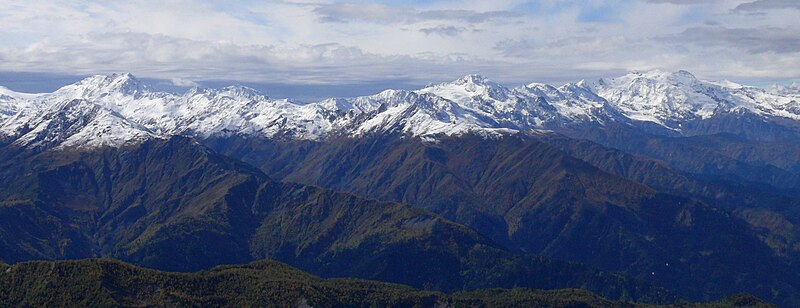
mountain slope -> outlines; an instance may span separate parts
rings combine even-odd
[[[80,306],[334,306],[431,306],[438,305],[476,307],[497,306],[615,306],[636,307],[634,303],[610,301],[586,291],[570,289],[547,291],[524,289],[503,290],[497,289],[453,293],[449,295],[436,292],[416,290],[407,286],[353,279],[321,279],[274,261],[261,261],[249,264],[222,266],[196,273],[170,273],[138,268],[115,260],[92,260],[43,262],[28,262],[10,266],[0,264],[0,302],[15,306],[51,306],[55,305]],[[749,295],[737,295],[717,302],[693,305],[699,307],[739,306],[768,307],[767,303]]]
[[[800,109],[795,95],[787,93],[783,96],[777,93],[762,89],[744,86],[728,82],[715,82],[701,81],[687,71],[680,71],[672,73],[657,71],[643,72],[636,72],[612,79],[602,79],[590,86],[596,93],[605,98],[628,117],[635,120],[656,122],[672,129],[681,129],[676,125],[681,122],[696,118],[708,118],[720,113],[731,112],[741,108],[758,114],[795,119],[800,119]]]
[[[98,151],[49,151],[38,153],[12,151],[0,169],[0,220],[6,222],[0,226],[0,259],[9,263],[36,259],[113,257],[143,266],[167,270],[196,270],[220,264],[242,263],[265,258],[274,258],[326,277],[361,277],[441,290],[523,286],[540,288],[583,287],[616,298],[627,298],[661,302],[676,299],[670,292],[614,274],[594,270],[586,266],[507,251],[470,229],[423,210],[396,203],[380,202],[303,185],[275,182],[253,167],[217,154],[187,138],[174,137],[168,140],[151,140],[138,145]]]
[[[0,128],[6,135],[4,139],[13,146],[20,147],[35,151],[40,151],[57,147],[65,147],[69,148],[78,147],[87,148],[110,147],[118,147],[128,143],[137,143],[157,137],[144,127],[127,119],[121,115],[100,105],[82,99],[60,102],[48,109],[30,115],[19,113],[10,119],[9,124]]]
[[[590,89],[605,99],[624,115],[633,120],[654,123],[682,135],[705,135],[725,132],[729,133],[744,134],[757,139],[775,139],[790,136],[797,138],[798,134],[796,121],[800,119],[800,96],[790,92],[778,92],[726,82],[712,82],[699,80],[689,72],[681,71],[670,73],[659,71],[643,72],[636,72],[612,79],[602,79],[590,85]]]
[[[468,75],[452,82],[433,85],[415,91],[389,90],[374,95],[352,98],[333,98],[306,104],[284,99],[272,99],[252,89],[236,86],[219,89],[192,89],[182,95],[155,91],[129,74],[98,75],[46,94],[26,94],[0,90],[0,135],[12,142],[20,137],[20,129],[46,120],[56,107],[75,100],[84,100],[156,136],[187,135],[203,138],[226,136],[246,136],[301,140],[320,140],[340,136],[360,136],[372,133],[401,133],[429,138],[467,134],[495,136],[540,130],[551,130],[566,133],[616,125],[628,126],[651,133],[668,136],[690,136],[723,133],[742,135],[755,140],[800,139],[800,95],[787,89],[773,90],[716,82],[702,81],[685,71],[670,73],[654,71],[643,73],[633,73],[614,79],[602,79],[594,83],[578,82],[557,87],[534,83],[510,89],[479,75]],[[141,142],[142,135],[115,134],[119,140],[103,140],[110,137],[90,131],[78,135],[73,143],[98,146],[123,144],[127,141]],[[28,140],[20,139],[17,143],[24,146]]]
[[[759,235],[766,243],[781,254],[787,255],[798,254],[800,231],[794,227],[800,222],[800,200],[793,193],[785,193],[770,187],[765,188],[731,182],[730,177],[723,180],[678,171],[671,168],[668,163],[646,157],[629,154],[623,151],[605,147],[591,141],[571,139],[558,134],[540,135],[540,140],[557,147],[573,156],[589,163],[602,170],[648,186],[658,190],[675,194],[692,196],[717,207],[735,213],[758,229],[767,229],[766,234]],[[747,144],[727,144],[732,148],[744,150]],[[704,138],[704,143],[710,143],[717,138],[710,136]],[[741,156],[759,156],[759,151],[755,153],[747,153]],[[713,146],[723,150],[726,146]],[[773,152],[780,147],[770,147]]]
[[[755,285],[781,286],[783,299],[793,293],[798,277],[781,277],[779,282],[772,273],[790,268],[788,261],[776,255],[745,222],[726,212],[688,198],[659,193],[647,187],[604,172],[555,148],[528,136],[518,136],[487,140],[477,136],[441,138],[436,142],[388,136],[320,142],[301,142],[262,140],[208,140],[213,147],[261,167],[266,173],[284,180],[321,186],[385,200],[400,201],[419,206],[471,227],[508,247],[553,257],[586,263],[606,269],[626,272],[636,277],[674,289],[694,299],[739,290],[746,290],[759,294],[771,294],[770,290]]]
[[[770,186],[777,190],[797,190],[800,186],[800,174],[795,171],[800,163],[800,156],[794,154],[800,145],[800,141],[792,139],[785,139],[778,141],[758,141],[727,134],[686,137],[668,137],[656,134],[650,134],[631,127],[619,125],[610,125],[601,129],[572,132],[568,135],[573,138],[590,140],[609,147],[625,151],[631,154],[643,156],[665,162],[674,169],[715,179],[723,179],[752,186]]]
[[[544,286],[584,283],[619,297],[644,291],[626,288],[615,293],[599,286],[606,279],[591,270],[524,255],[529,252],[626,273],[696,299],[706,299],[744,289],[773,300],[795,302],[800,279],[796,274],[797,194],[800,189],[800,112],[796,88],[764,89],[698,79],[687,72],[666,73],[655,71],[557,87],[534,83],[511,89],[476,74],[414,91],[388,90],[372,96],[330,99],[306,104],[270,98],[250,88],[193,89],[183,94],[156,92],[129,74],[94,76],[51,93],[23,94],[0,88],[0,215],[10,223],[0,228],[0,243],[6,260],[109,256],[164,269],[199,269],[225,262],[243,262],[266,257],[276,258],[321,275],[345,275],[388,280],[439,289],[525,283]],[[186,138],[174,137],[186,135],[258,168],[218,155]],[[551,282],[522,276],[558,271]],[[168,253],[175,246],[186,252],[176,259]],[[604,147],[582,144],[573,139],[589,139]],[[555,141],[553,131],[574,138]],[[430,265],[415,264],[418,259],[434,260]]]

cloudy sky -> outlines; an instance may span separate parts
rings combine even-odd
[[[688,70],[703,78],[731,80],[754,84],[785,83],[800,79],[800,0],[649,0],[521,1],[513,0],[471,1],[350,1],[228,1],[170,0],[148,1],[25,1],[0,1],[0,70],[7,81],[15,72],[78,75],[129,71],[140,77],[164,79],[181,86],[227,81],[313,87],[328,89],[357,86],[378,87],[393,84],[408,86],[451,80],[468,73],[478,73],[512,86],[533,81],[556,83],[616,75],[633,70]]]

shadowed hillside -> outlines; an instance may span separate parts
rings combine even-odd
[[[321,279],[275,261],[261,261],[243,265],[226,265],[195,273],[173,273],[144,269],[113,260],[92,259],[90,260],[46,262],[42,261],[26,262],[11,266],[0,263],[0,304],[12,306],[75,306],[98,307],[121,306],[212,306],[242,307],[265,306],[357,307],[378,306],[405,307],[487,307],[510,306],[541,307],[642,307],[646,305],[608,300],[583,290],[569,289],[547,291],[528,289],[491,289],[447,294],[420,290],[401,285],[356,279]],[[753,296],[737,295],[716,302],[689,305],[693,307],[770,307]]]
[[[600,168],[542,140],[542,136],[519,135],[488,139],[477,136],[442,137],[433,142],[411,137],[378,135],[359,138],[343,138],[321,142],[242,139],[207,140],[212,147],[259,167],[271,176],[282,180],[320,186],[388,201],[398,201],[421,207],[468,226],[510,249],[589,264],[607,270],[624,272],[636,278],[678,291],[681,295],[696,299],[708,299],[743,290],[782,301],[795,299],[800,279],[791,269],[791,261],[783,257],[759,237],[762,232],[725,209],[716,207],[684,191],[652,187]],[[664,182],[675,181],[680,172],[663,175]],[[702,190],[701,182],[686,180]],[[773,274],[782,270],[790,274],[779,276]]]
[[[376,201],[305,185],[275,182],[253,167],[217,154],[187,138],[175,137],[168,140],[154,140],[135,147],[89,152],[47,152],[30,156],[15,154],[2,168],[0,219],[7,223],[0,225],[0,259],[7,262],[43,259],[70,259],[94,257],[116,258],[142,266],[165,270],[192,271],[223,264],[243,263],[266,258],[277,259],[317,275],[328,277],[355,277],[401,283],[433,290],[456,290],[488,287],[585,288],[615,299],[631,299],[654,302],[673,302],[678,298],[669,291],[617,274],[595,270],[591,267],[507,250],[468,228],[425,210],[398,203]]]

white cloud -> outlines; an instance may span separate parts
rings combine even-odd
[[[89,74],[128,70],[142,77],[163,78],[179,82],[215,79],[293,83],[332,84],[396,79],[413,80],[423,83],[451,79],[466,73],[480,73],[506,82],[557,81],[612,74],[631,69],[658,68],[667,70],[688,69],[702,77],[737,79],[800,79],[800,53],[794,33],[800,33],[800,11],[781,1],[666,0],[632,1],[595,0],[580,4],[562,1],[435,1],[413,6],[381,3],[342,3],[326,1],[212,1],[186,0],[101,2],[29,0],[0,2],[0,70]],[[758,14],[740,14],[744,9]],[[601,18],[605,13],[615,18]]]
[[[468,30],[464,27],[446,26],[434,26],[436,27],[421,28],[419,31],[428,35],[434,34],[444,36],[456,36]]]
[[[181,78],[171,78],[170,81],[174,86],[185,87],[197,87],[200,86],[196,83],[190,80]]]
[[[336,3],[317,6],[314,11],[322,22],[364,22],[384,24],[389,23],[412,23],[428,21],[443,21],[447,20],[456,21],[461,21],[473,23],[480,23],[504,19],[523,17],[522,13],[511,11],[478,11],[463,9],[417,10],[412,8],[391,6],[381,4],[359,3]]]
[[[800,2],[793,0],[759,0],[751,2],[743,3],[739,5],[735,8],[735,11],[750,11],[750,12],[767,10],[778,9],[800,9]]]

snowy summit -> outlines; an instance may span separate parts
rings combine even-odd
[[[651,123],[680,133],[683,122],[707,119],[726,114],[746,112],[762,117],[800,120],[800,91],[795,87],[775,87],[768,89],[744,86],[729,82],[702,81],[686,71],[673,72],[652,71],[630,73],[620,77],[589,82],[582,81],[557,87],[545,84],[533,83],[510,89],[479,75],[469,75],[451,82],[433,85],[415,91],[387,90],[374,95],[350,98],[332,98],[309,104],[300,104],[284,99],[273,99],[248,87],[234,86],[218,89],[192,89],[183,94],[154,91],[130,74],[97,75],[61,88],[52,93],[28,94],[0,88],[0,137],[5,142],[32,149],[116,146],[175,135],[189,135],[201,138],[233,135],[318,140],[331,136],[355,136],[377,133],[397,133],[428,138],[469,133],[492,135],[535,130],[557,130],[581,127],[601,127],[610,123],[626,124]]]

